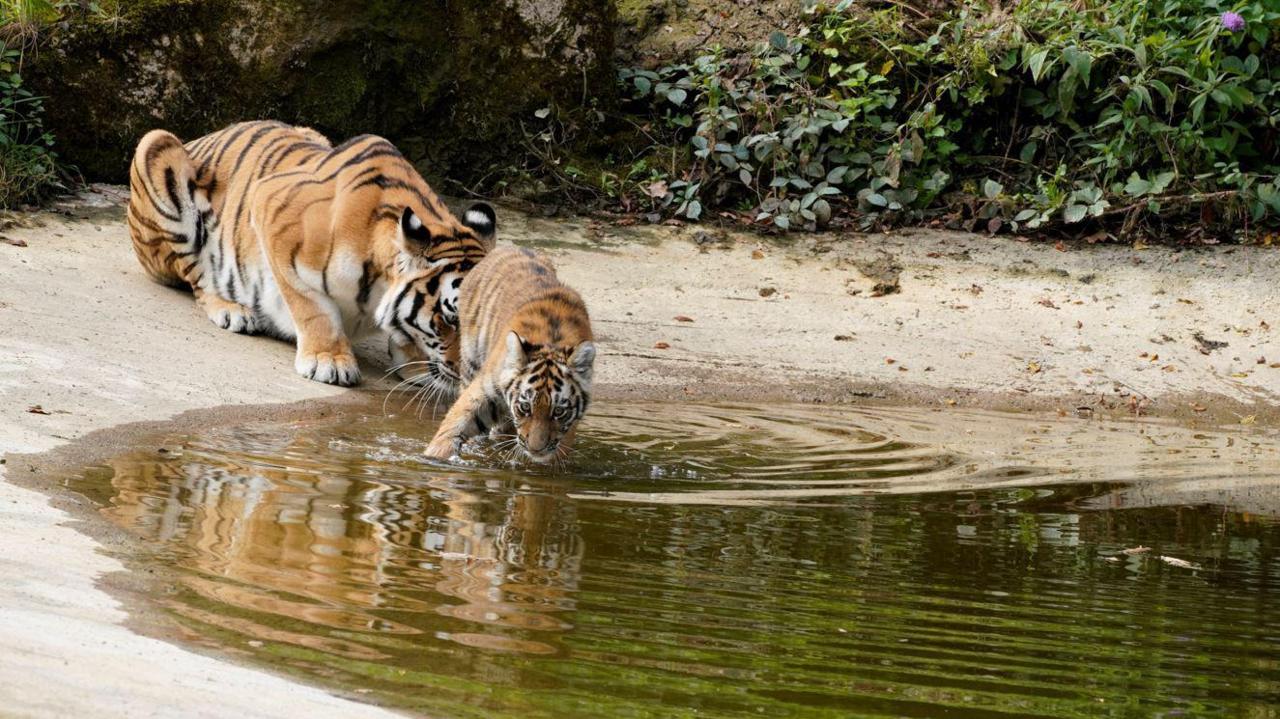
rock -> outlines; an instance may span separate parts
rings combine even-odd
[[[447,3],[386,0],[130,0],[107,20],[73,9],[52,33],[29,71],[33,87],[46,97],[46,125],[57,138],[60,154],[92,180],[124,182],[133,145],[146,130],[161,126],[188,140],[239,120],[270,118],[314,127],[338,142],[358,133],[386,135],[431,179],[445,175],[464,180],[483,174],[515,144],[521,121],[533,128],[535,110],[550,105],[572,109],[587,103],[613,103],[613,6],[606,0],[469,0]]]

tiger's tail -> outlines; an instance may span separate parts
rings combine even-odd
[[[194,164],[178,137],[164,130],[153,130],[144,136],[136,149],[130,171],[130,196],[127,218],[135,252],[144,269],[152,279],[162,284],[174,286],[195,286],[198,275],[199,255],[205,243],[205,229],[198,206]]]

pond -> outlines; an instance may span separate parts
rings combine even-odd
[[[473,455],[461,467],[429,463],[418,456],[432,423],[411,416],[254,423],[165,438],[78,473],[70,484],[137,539],[128,563],[169,577],[157,601],[189,640],[299,677],[361,700],[439,717],[1280,716],[1280,444],[1261,432],[1193,430],[1154,422],[1107,423],[1058,417],[900,408],[601,403],[593,407],[572,462],[558,471],[505,464],[502,456]]]

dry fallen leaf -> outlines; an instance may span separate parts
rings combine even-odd
[[[1037,362],[1032,361],[1028,363],[1026,368],[1029,373],[1034,374],[1040,373],[1042,369],[1041,365]]]
[[[1206,411],[1206,407],[1197,403],[1193,403],[1190,405],[1194,412],[1202,412]]]
[[[29,407],[26,411],[29,413],[41,415],[50,415],[53,413],[46,410],[40,405],[34,405]]]
[[[764,258],[765,254],[761,250],[757,249],[752,251],[752,259],[759,260]]]
[[[1178,370],[1174,365],[1170,364],[1162,367],[1162,371],[1167,372],[1175,372]]]
[[[955,406],[958,402],[954,399],[948,398],[945,403],[949,406]]]
[[[1203,568],[1201,566],[1185,560],[1174,557],[1161,555],[1158,558],[1162,561],[1172,566],[1194,570],[1199,570]]]
[[[670,348],[670,344],[666,342],[657,342],[654,346],[655,349],[665,350]]]
[[[1256,423],[1256,415],[1247,415],[1249,416],[1242,417],[1239,424],[1246,425],[1252,425]]]
[[[6,236],[0,235],[0,242],[17,247],[27,247],[28,243],[22,239],[12,238]]]
[[[769,297],[773,295],[777,292],[776,288],[770,287],[763,287],[759,289],[759,293],[760,297],[765,298]]]
[[[891,365],[895,364],[897,360],[890,358],[886,358],[885,360],[886,364]]]
[[[1059,307],[1048,297],[1037,300],[1037,304],[1050,308],[1055,309],[1059,309]]]
[[[1243,379],[1249,376],[1249,372],[1237,372],[1229,374],[1231,378]]]
[[[835,341],[844,342],[853,341],[854,337],[851,335],[840,334],[842,335],[835,335],[834,338]]]
[[[678,315],[674,317],[674,321],[686,323],[690,323],[695,322],[693,318],[683,315]]]

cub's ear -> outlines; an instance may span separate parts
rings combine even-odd
[[[406,206],[401,215],[400,224],[402,235],[409,244],[432,244],[432,238],[429,230],[413,210]]]
[[[568,360],[570,366],[577,375],[587,381],[590,381],[593,371],[593,364],[596,353],[596,349],[592,341],[583,341],[573,351]]]
[[[493,242],[496,236],[496,214],[494,210],[489,204],[482,202],[475,202],[464,212],[462,220],[464,225],[472,230],[482,242],[489,244]]]
[[[504,373],[515,373],[522,369],[527,362],[527,354],[530,346],[516,331],[510,331],[507,336],[506,349],[507,350],[503,365]]]

